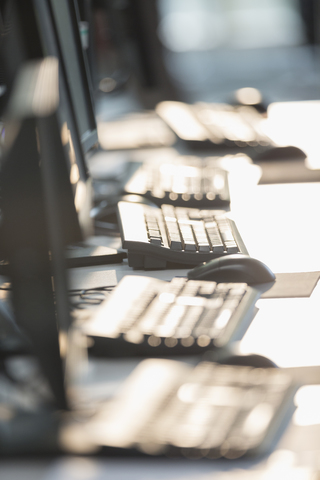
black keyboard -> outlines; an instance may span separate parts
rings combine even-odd
[[[276,368],[256,368],[241,366],[229,366],[206,362],[199,363],[196,367],[172,360],[149,359],[142,362],[129,377],[118,394],[110,403],[107,410],[103,408],[89,423],[89,431],[95,435],[94,441],[106,446],[127,449],[137,449],[146,454],[172,456],[181,455],[188,458],[235,459],[247,455],[257,455],[267,452],[276,438],[284,429],[294,410],[293,399],[296,389],[291,377],[285,370]]]
[[[156,113],[169,125],[179,138],[189,143],[191,147],[205,148],[222,147],[227,147],[241,149],[249,146],[253,155],[255,151],[259,153],[273,146],[271,139],[264,132],[262,126],[264,118],[254,107],[241,105],[236,106],[220,103],[197,103],[192,105],[180,102],[166,101],[158,104],[156,108]]]
[[[127,202],[118,202],[118,219],[123,248],[128,250],[128,258],[129,266],[142,269],[157,269],[166,268],[168,262],[188,267],[196,265],[224,255],[238,253],[248,254],[234,222],[228,218],[224,211],[207,209],[203,210],[165,205],[158,208],[147,205]]]
[[[147,197],[159,206],[165,203],[177,206],[196,208],[212,208],[220,206],[228,206],[230,203],[230,197],[228,179],[228,171],[219,166],[221,160],[228,157],[213,157],[204,159],[190,156],[181,156],[167,162],[155,163],[146,163],[141,165],[124,187],[125,193],[139,194]],[[232,158],[237,156],[227,156]],[[246,158],[250,161],[249,157]]]
[[[124,277],[94,314],[89,308],[90,317],[82,325],[83,332],[96,340],[91,352],[105,356],[125,356],[136,355],[151,356],[183,354],[200,354],[214,347],[221,347],[233,340],[238,340],[253,318],[255,304],[259,296],[259,291],[243,283],[219,283],[195,280],[191,281],[181,277],[174,278],[170,283],[149,277],[132,275]]]

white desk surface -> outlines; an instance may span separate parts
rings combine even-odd
[[[20,462],[4,461],[0,466],[2,480],[16,480],[23,473],[23,479],[66,480],[161,480],[165,479],[186,480],[233,480],[270,478],[311,479],[311,471],[320,469],[320,385],[311,385],[300,390],[296,400],[298,407],[289,426],[272,454],[256,461],[198,461],[149,458],[137,459],[99,459],[71,456],[45,461],[28,460]],[[297,184],[252,186],[244,192],[233,188],[231,214],[251,255],[265,262],[275,272],[320,271],[320,224],[319,219],[320,183]],[[241,351],[261,353],[273,359],[281,367],[320,366],[319,340],[320,336],[320,289],[318,285],[310,298],[294,299],[262,299],[258,301],[258,312],[240,344]],[[121,265],[85,269],[88,273],[109,271],[106,278],[118,281],[126,274],[149,275],[168,280],[175,275],[184,275],[186,270],[170,270],[146,272],[132,271],[125,262]],[[124,361],[122,377],[131,369]],[[318,383],[314,378],[312,383]]]

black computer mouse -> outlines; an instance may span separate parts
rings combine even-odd
[[[276,278],[274,274],[269,267],[259,260],[244,254],[231,254],[211,260],[194,268],[188,272],[188,279],[209,280],[219,282],[244,282],[250,285],[270,282],[274,282]]]
[[[267,113],[268,104],[263,96],[261,91],[256,88],[250,87],[245,87],[236,90],[232,96],[231,103],[234,105],[238,105],[249,106],[255,108],[259,113],[263,114]]]
[[[247,366],[257,368],[277,368],[277,365],[269,358],[259,354],[248,354],[236,355],[237,354],[224,358],[221,363],[228,365],[243,366]]]
[[[159,207],[153,202],[147,198],[143,196],[134,194],[125,194],[123,195],[115,195],[102,201],[93,208],[91,212],[91,217],[97,220],[100,220],[105,217],[115,212],[116,211],[118,202],[123,201],[134,203],[140,203],[157,208]]]
[[[275,161],[285,160],[286,161],[301,160],[305,160],[307,156],[303,150],[298,147],[294,146],[273,146],[275,147],[266,148],[261,152],[255,155],[254,160],[255,162],[264,161],[268,162]]]
[[[209,351],[204,354],[204,358],[205,360],[227,365],[232,365],[247,366],[257,368],[277,368],[277,364],[269,358],[257,353],[249,353],[245,354],[239,352],[240,341],[239,344],[229,344],[221,348]]]

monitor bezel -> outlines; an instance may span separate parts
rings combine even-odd
[[[86,132],[80,132],[81,141],[85,154],[89,154],[93,150],[98,149],[98,137],[96,120],[94,108],[93,94],[93,90],[89,73],[89,68],[86,61],[83,50],[79,28],[79,24],[80,18],[76,3],[72,0],[63,0],[68,10],[70,18],[70,30],[72,34],[77,58],[76,58],[79,70],[81,73],[79,80],[81,84],[81,89],[86,109],[86,113],[89,130]],[[58,32],[57,21],[52,4],[53,0],[46,0],[50,8],[51,15],[55,26],[56,35],[59,40],[59,44],[61,53],[61,60],[64,66],[66,77],[68,80],[68,71],[65,59],[62,42]],[[76,119],[77,117],[76,110],[76,106],[73,105]],[[72,89],[72,82],[69,81],[69,89]],[[34,0],[40,4],[43,0]],[[72,100],[72,95],[69,96]]]

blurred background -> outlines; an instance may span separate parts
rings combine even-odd
[[[244,87],[255,87],[261,91],[266,102],[319,99],[320,95],[319,69],[319,2],[313,0],[199,0],[82,0],[82,19],[87,20],[85,11],[92,11],[90,21],[94,26],[90,39],[85,40],[96,89],[114,93],[126,87],[127,92],[134,88],[138,89],[143,106],[152,108],[159,100],[177,98],[190,103],[198,101],[231,101],[234,90]],[[90,2],[92,8],[85,7]]]

